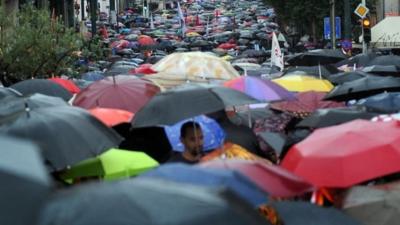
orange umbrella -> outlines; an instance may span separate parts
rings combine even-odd
[[[124,123],[129,123],[132,119],[134,115],[134,113],[124,110],[108,108],[102,108],[98,107],[89,110],[90,113],[109,127],[111,127]]]
[[[55,78],[49,78],[49,80],[56,83],[60,85],[70,92],[70,93],[75,94],[79,93],[80,92],[80,88],[77,86],[70,80],[63,79],[58,77],[53,77]]]
[[[240,146],[229,142],[226,142],[223,147],[213,151],[202,158],[201,161],[208,161],[222,159],[238,159],[254,161],[259,160],[270,163],[272,164],[272,163],[252,153]]]

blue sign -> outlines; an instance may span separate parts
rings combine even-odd
[[[330,17],[324,17],[324,39],[329,40],[331,39],[331,30]],[[335,27],[336,39],[341,39],[341,19],[340,17],[336,17],[335,20]]]

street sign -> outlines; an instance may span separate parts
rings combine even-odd
[[[361,5],[360,3],[356,9],[355,9],[354,13],[360,17],[361,18],[365,18],[369,11],[369,10],[365,5],[361,3]]]
[[[330,17],[324,17],[324,39],[329,40],[331,39],[331,30]],[[341,39],[341,17],[336,17],[335,20],[335,27],[336,39]]]

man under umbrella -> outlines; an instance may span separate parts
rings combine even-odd
[[[200,126],[197,122],[190,121],[183,124],[180,132],[181,136],[180,139],[184,147],[184,151],[181,153],[175,153],[167,162],[181,162],[189,164],[194,164],[198,162],[202,156],[203,152],[203,148],[204,138],[202,130]]]

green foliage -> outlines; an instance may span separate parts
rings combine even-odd
[[[27,5],[13,16],[11,16],[1,8],[0,15],[0,73],[2,82],[14,82],[35,77],[45,78],[54,75],[59,75],[67,68],[71,68],[73,64],[77,59],[76,51],[79,51],[84,44],[83,38],[72,29],[65,27],[60,19],[53,19],[48,11],[35,9],[33,6]]]

